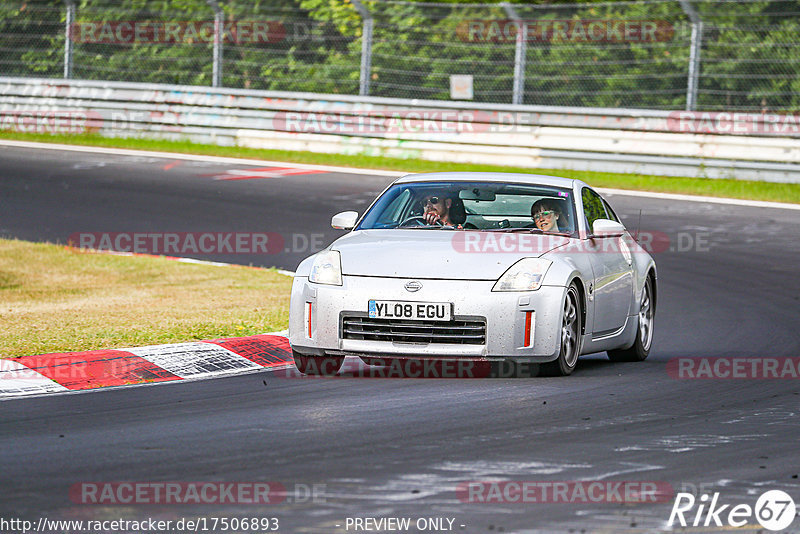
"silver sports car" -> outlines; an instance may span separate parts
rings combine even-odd
[[[540,374],[569,375],[575,368],[579,355],[604,351],[615,361],[641,361],[647,357],[652,343],[658,279],[653,259],[629,234],[607,201],[582,181],[541,175],[466,172],[417,174],[400,177],[379,196],[362,216],[350,210],[333,216],[332,227],[350,231],[322,251],[302,261],[295,274],[291,296],[289,338],[298,371],[309,374],[336,374],[346,355],[359,356],[368,363],[376,359],[505,360],[539,364]]]

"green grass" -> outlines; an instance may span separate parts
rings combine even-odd
[[[253,335],[287,328],[291,278],[271,270],[237,266],[214,266],[183,263],[158,257],[130,256],[91,253],[58,245],[0,239],[0,357],[13,357],[37,354],[126,347]]]
[[[480,171],[542,173],[581,179],[594,186],[601,187],[771,201],[794,203],[800,203],[800,184],[791,184],[725,179],[703,179],[656,176],[636,174],[621,174],[586,171],[536,169],[490,165],[436,162],[422,160],[353,155],[324,154],[278,150],[268,150],[194,143],[189,141],[176,141],[130,138],[108,138],[93,134],[80,135],[42,134],[0,131],[0,138],[18,140],[172,152],[282,161],[287,162],[395,170],[402,172],[463,171]]]

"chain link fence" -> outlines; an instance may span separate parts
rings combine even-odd
[[[6,76],[108,80],[440,100],[465,99],[488,103],[603,107],[778,112],[794,112],[800,108],[800,0],[646,0],[642,1],[544,4],[514,3],[438,3],[395,0],[180,0],[7,0],[0,4],[0,72]]]

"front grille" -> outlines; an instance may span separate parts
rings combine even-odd
[[[484,318],[473,317],[465,320],[441,321],[417,321],[386,319],[374,319],[364,316],[343,316],[342,321],[342,338],[346,339],[414,343],[432,343],[478,345],[484,345],[486,338],[486,322]]]

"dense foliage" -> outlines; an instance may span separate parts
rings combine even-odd
[[[530,37],[526,45],[525,104],[684,109],[692,26],[678,1],[649,2],[515,3],[517,13],[526,23],[578,25],[594,21],[652,21],[660,26],[657,40],[605,38],[597,41],[554,35]],[[374,18],[370,94],[404,98],[449,99],[451,74],[472,74],[476,101],[510,103],[513,86],[515,35],[498,36],[488,30],[493,20],[506,27],[511,15],[500,5],[363,0]],[[362,44],[363,18],[350,0],[219,0],[225,16],[227,36],[223,43],[223,86],[288,91],[358,94]],[[206,0],[75,0],[76,17],[70,42],[73,49],[73,78],[207,85],[211,85],[213,40],[184,30],[214,22],[214,11]],[[693,1],[703,23],[698,104],[699,109],[733,109],[798,111],[800,103],[800,16],[800,0],[756,0],[744,2],[726,1]],[[64,69],[66,7],[63,0],[13,0],[0,4],[0,69],[4,75],[62,77]],[[178,22],[182,30],[178,40],[87,38],[101,36],[103,22],[115,28],[127,22],[143,25]],[[268,23],[270,36],[258,39],[247,33],[248,23]],[[469,24],[478,24],[482,30],[469,35]],[[81,34],[80,29],[89,27],[95,30]]]

